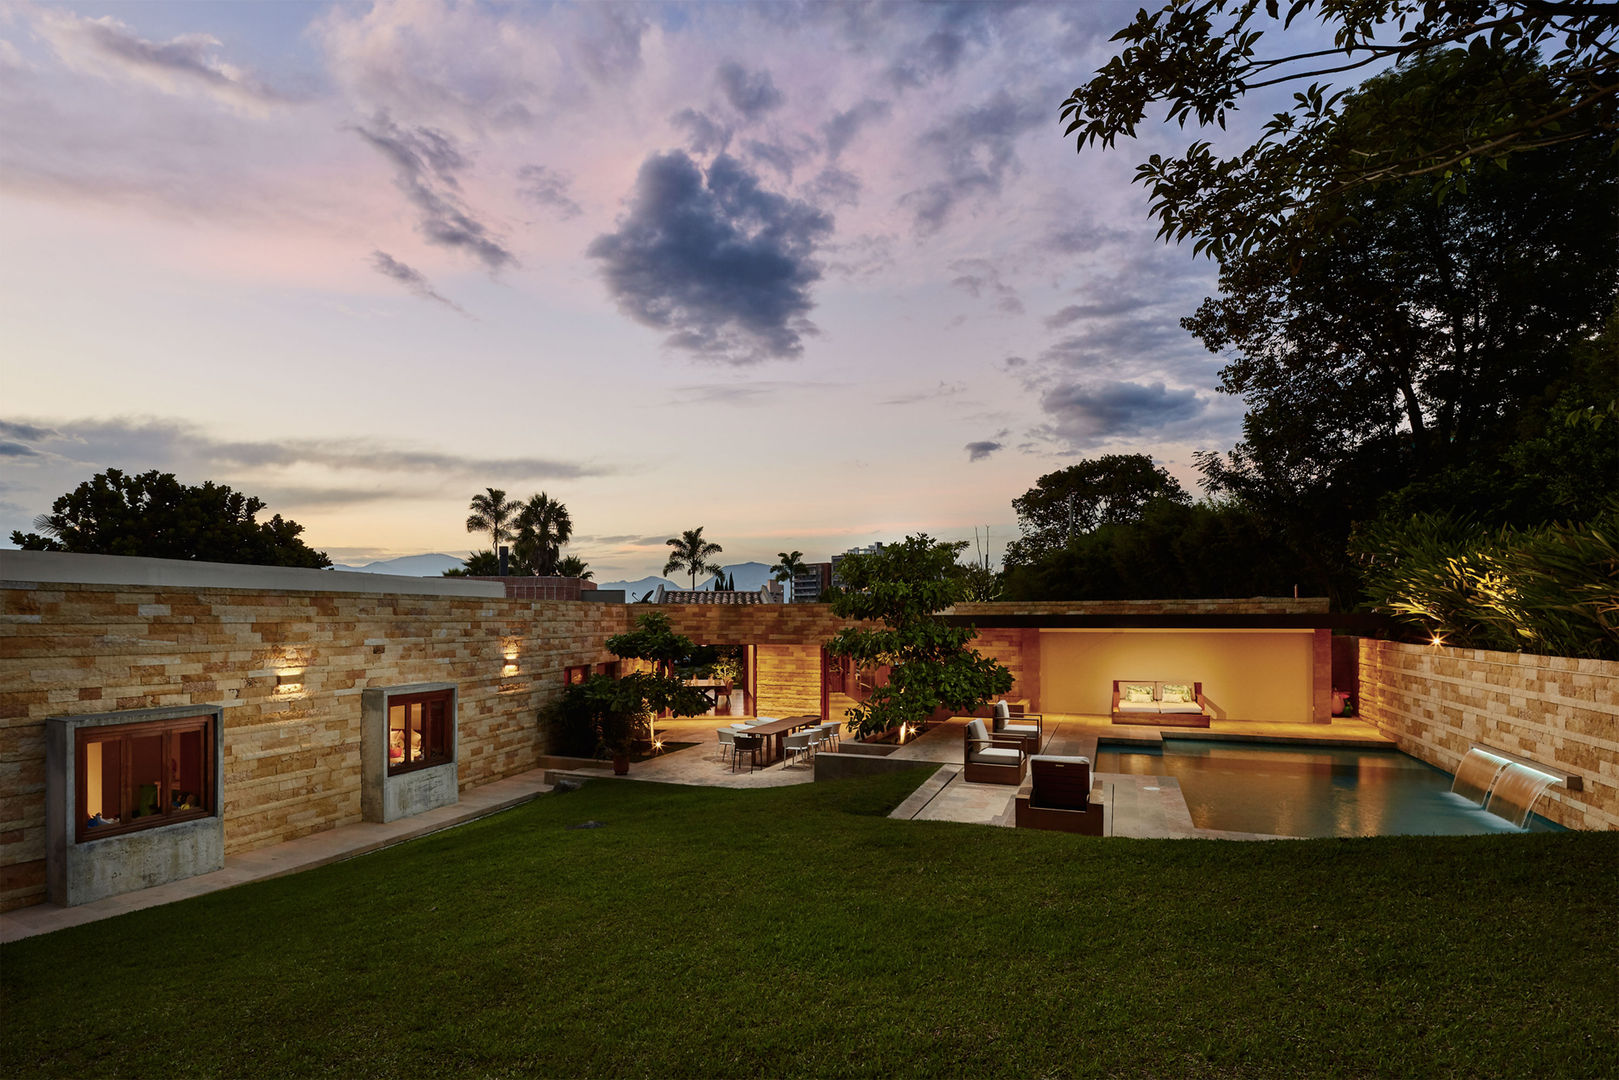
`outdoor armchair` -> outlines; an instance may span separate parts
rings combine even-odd
[[[964,733],[964,779],[969,782],[984,783],[1017,784],[1024,779],[1027,757],[1022,736],[992,736],[986,729],[982,720],[972,719],[967,724]]]
[[[1009,736],[1021,738],[1024,743],[1023,748],[1026,754],[1033,755],[1039,752],[1043,739],[1043,715],[1038,713],[1026,713],[1020,705],[1016,714],[1012,711],[1014,707],[1004,700],[995,703],[992,713],[993,734],[997,736]]]
[[[1103,836],[1104,810],[1102,804],[1093,798],[1091,761],[1085,757],[1036,755],[1029,761],[1029,777],[1014,798],[1015,826],[1066,831],[1095,836]]]

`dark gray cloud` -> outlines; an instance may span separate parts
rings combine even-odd
[[[732,382],[688,385],[671,388],[678,401],[686,403],[699,403],[752,405],[773,399],[785,392],[801,393],[826,389],[836,385],[832,383],[812,383],[786,380],[754,382]]]
[[[750,139],[743,144],[749,155],[755,160],[768,165],[777,171],[786,180],[790,183],[798,158],[791,150],[777,142],[766,142]]]
[[[21,443],[9,441],[0,441],[0,457],[30,457],[39,456],[39,451]]]
[[[1043,321],[1048,329],[1061,329],[1077,321],[1123,315],[1157,303],[1156,299],[1145,299],[1134,297],[1118,297],[1095,303],[1067,305]]]
[[[828,157],[835,160],[864,127],[871,123],[887,120],[892,111],[891,104],[885,100],[873,98],[865,98],[847,110],[834,113],[832,117],[823,124],[821,129],[825,142]]]
[[[958,111],[921,135],[920,147],[939,161],[944,178],[904,195],[900,202],[911,210],[916,229],[925,236],[942,228],[963,201],[1001,195],[1006,178],[1020,168],[1014,149],[1016,140],[1024,133],[1050,123],[1049,110],[1040,101],[1015,98],[1003,89],[985,103]]]
[[[592,4],[582,8],[580,12],[587,30],[574,44],[584,69],[600,83],[617,83],[639,70],[642,65],[641,41],[651,22],[642,13],[643,9],[631,4]]]
[[[404,285],[419,297],[441,303],[464,315],[468,314],[460,306],[437,292],[425,276],[415,269],[395,259],[387,253],[380,250],[373,250],[371,260],[372,267],[378,272]]]
[[[814,305],[809,291],[822,274],[814,250],[832,232],[833,218],[810,204],[767,191],[741,162],[721,154],[706,171],[684,153],[678,151],[650,156],[641,167],[629,207],[616,232],[596,237],[586,254],[601,261],[608,289],[623,313],[645,325],[668,332],[667,344],[707,358],[738,365],[801,355],[803,335],[818,332],[807,318]]]
[[[57,434],[54,430],[38,426],[0,420],[0,437],[30,441],[36,441],[52,437]]]
[[[820,204],[836,206],[857,206],[863,185],[857,176],[836,166],[828,165],[822,169],[808,185],[808,191]]]
[[[964,448],[968,451],[969,463],[985,459],[995,452],[1004,448],[1004,443],[997,441],[984,440],[966,443]]]
[[[785,104],[785,96],[774,84],[771,74],[766,70],[751,72],[734,60],[720,65],[716,72],[716,79],[730,105],[749,120],[755,119]]]
[[[343,470],[361,469],[418,476],[425,474],[456,478],[488,476],[498,480],[528,480],[565,479],[612,474],[616,469],[581,462],[546,458],[488,458],[445,452],[401,449],[369,439],[297,439],[262,441],[218,439],[189,422],[161,419],[117,418],[69,420],[33,429],[44,433],[30,447],[45,458],[79,467],[205,471],[216,468],[282,467],[308,463]]]
[[[940,381],[936,387],[900,395],[879,401],[879,405],[897,406],[915,404],[954,397],[966,392],[967,386],[963,383],[947,383]]]
[[[517,175],[521,185],[518,192],[519,196],[531,202],[553,209],[559,218],[566,220],[579,216],[583,210],[570,194],[572,180],[569,175],[542,165],[528,165],[519,169]]]
[[[1116,439],[1149,436],[1161,441],[1189,431],[1204,415],[1208,406],[1193,389],[1170,390],[1161,382],[1145,384],[1124,381],[1062,383],[1043,394],[1041,408],[1049,415],[1054,432],[1079,450]]]
[[[975,299],[987,296],[995,301],[997,310],[1010,314],[1023,314],[1025,309],[1015,290],[1002,281],[998,268],[986,259],[965,259],[952,262],[949,268],[958,275],[950,281],[952,286],[962,289]]]
[[[37,26],[59,55],[70,62],[88,62],[102,72],[116,71],[167,89],[183,86],[233,104],[255,106],[286,104],[298,99],[293,95],[270,86],[246,70],[217,56],[222,43],[206,33],[183,34],[162,43],[138,37],[129,26],[110,16],[95,18],[80,17],[65,10],[47,10],[41,14]]]
[[[728,148],[732,133],[729,128],[715,120],[706,113],[687,107],[671,117],[671,123],[687,132],[687,146],[694,153],[701,155],[721,153]]]
[[[517,262],[511,252],[493,238],[490,228],[473,218],[460,202],[457,175],[468,164],[451,136],[427,127],[403,128],[393,123],[386,113],[378,113],[368,125],[356,125],[353,129],[394,164],[396,186],[418,210],[418,229],[430,243],[467,252],[494,272]]]

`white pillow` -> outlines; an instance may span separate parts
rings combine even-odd
[[[1166,703],[1189,703],[1192,699],[1190,686],[1182,684],[1165,684],[1162,688],[1161,702]]]
[[[1149,685],[1132,684],[1123,687],[1124,699],[1132,703],[1148,703],[1153,701],[1153,688]]]

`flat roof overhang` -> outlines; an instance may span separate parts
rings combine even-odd
[[[1119,630],[1155,629],[1202,630],[1303,630],[1328,629],[1350,632],[1363,636],[1389,635],[1398,632],[1397,624],[1386,615],[1343,613],[1261,614],[1177,613],[1138,614],[1097,613],[1093,614],[1047,614],[943,615],[946,624],[961,626],[969,625],[981,629],[1076,629]]]

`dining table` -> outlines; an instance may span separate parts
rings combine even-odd
[[[765,723],[753,725],[741,730],[741,733],[771,737],[766,739],[766,746],[774,745],[774,756],[766,753],[766,764],[783,756],[785,735],[822,722],[820,715],[803,715],[771,720]]]

